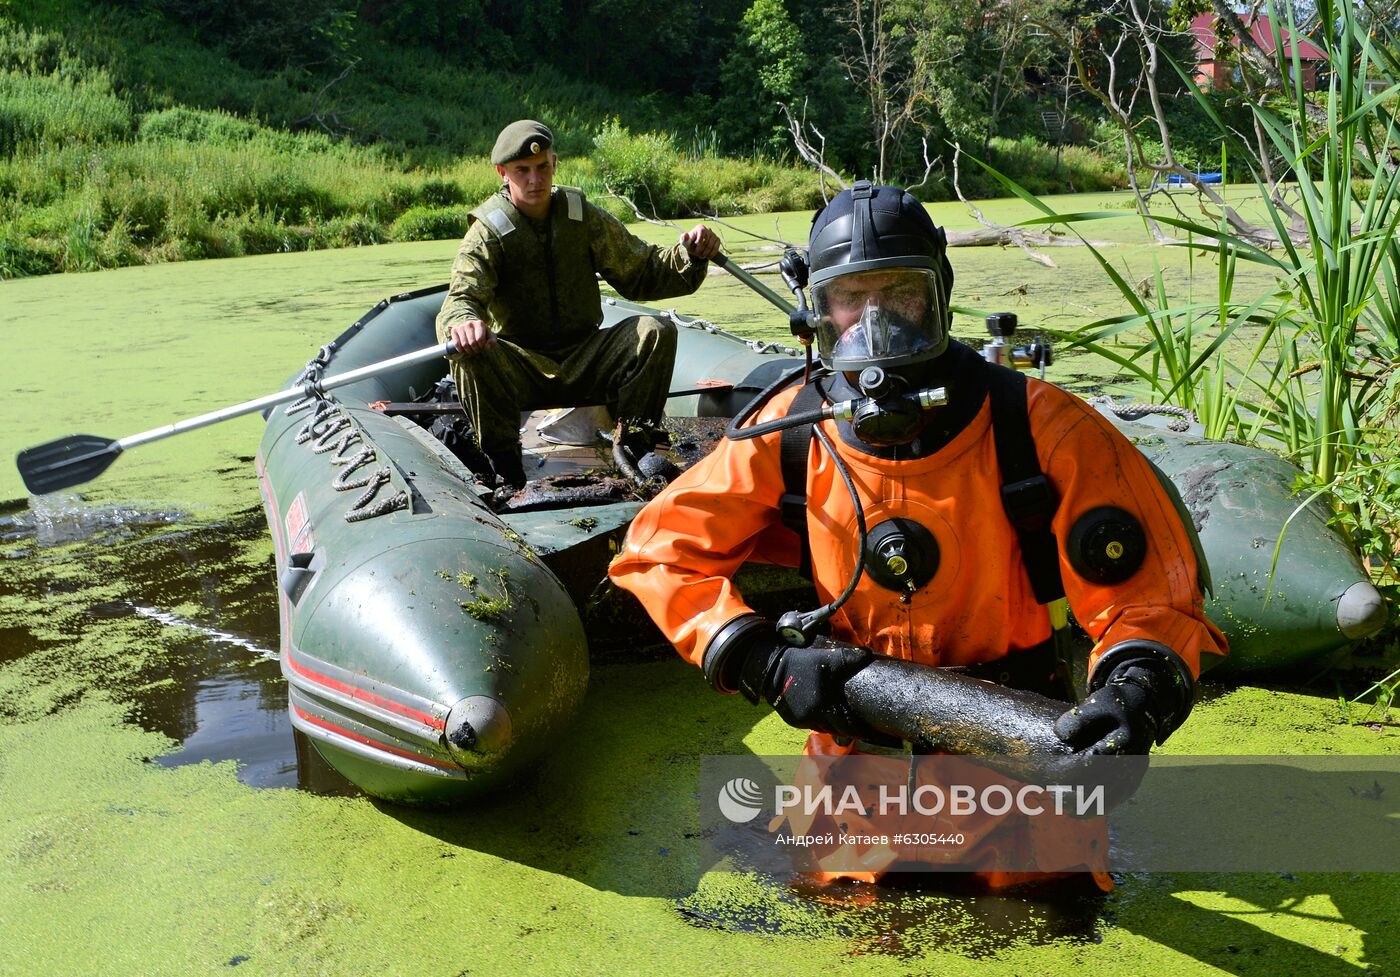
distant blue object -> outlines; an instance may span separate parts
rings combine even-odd
[[[1220,172],[1201,172],[1194,175],[1202,184],[1218,184],[1223,182],[1223,174]],[[1166,182],[1171,185],[1188,185],[1190,181],[1181,174],[1173,173],[1168,176]]]

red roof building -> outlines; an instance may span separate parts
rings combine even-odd
[[[1218,90],[1232,87],[1238,79],[1238,54],[1233,52],[1226,57],[1221,56],[1220,33],[1226,34],[1231,48],[1238,49],[1239,41],[1226,30],[1220,29],[1215,13],[1205,12],[1192,19],[1191,28],[1196,50],[1196,63],[1195,75],[1200,85]],[[1286,28],[1278,27],[1278,33],[1284,43],[1284,57],[1291,62],[1296,44],[1305,91],[1315,91],[1317,66],[1328,61],[1327,55],[1321,48],[1304,38],[1294,39]],[[1273,55],[1275,51],[1275,33],[1269,17],[1262,15],[1255,17],[1245,14],[1240,17],[1265,53]]]

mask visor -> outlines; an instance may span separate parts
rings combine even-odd
[[[839,276],[811,287],[818,348],[823,364],[836,371],[858,371],[870,366],[893,367],[938,357],[947,348],[947,315],[933,269],[894,267]]]

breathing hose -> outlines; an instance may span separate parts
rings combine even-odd
[[[853,594],[864,572],[868,531],[863,506],[849,470],[818,422],[831,416],[829,408],[824,405],[815,409],[787,415],[749,427],[741,427],[765,406],[776,393],[790,385],[807,368],[803,367],[788,372],[763,390],[733,418],[726,430],[726,437],[733,441],[745,440],[810,423],[814,435],[832,460],[850,496],[856,516],[858,535],[855,567],[846,587],[834,600],[810,612],[788,611],[779,618],[778,629],[783,640],[792,646],[805,647],[810,645],[819,626],[833,615]]]

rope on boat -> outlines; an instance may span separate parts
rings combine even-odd
[[[368,473],[359,479],[351,480],[352,473],[378,459],[374,448],[365,446],[361,451],[346,462],[344,469],[332,480],[332,488],[337,491],[346,491],[369,486],[380,475],[388,476],[389,468],[385,466],[374,472]]]
[[[380,488],[391,481],[391,468],[387,465],[375,471],[369,478],[367,488],[351,505],[345,514],[345,520],[351,524],[409,507],[407,492],[401,491],[375,502],[374,500]]]
[[[349,416],[342,415],[339,419],[327,427],[312,447],[313,453],[318,454],[326,453],[334,448],[342,448],[346,439],[352,436],[358,438],[358,434],[353,428]]]
[[[324,393],[317,388],[325,368],[329,363],[334,351],[334,344],[325,344],[308,363],[301,374],[293,382],[290,386],[302,386],[309,392],[286,407],[284,413],[288,416],[310,408],[314,404],[318,405],[327,403]]]
[[[376,450],[367,444],[355,423],[339,404],[329,401],[318,387],[322,373],[334,351],[333,343],[322,347],[294,383],[303,387],[308,393],[285,409],[285,414],[292,415],[304,410],[311,410],[311,414],[295,436],[296,444],[314,442],[311,449],[314,454],[333,452],[331,464],[343,468],[332,481],[334,491],[363,490],[346,511],[345,520],[351,524],[409,507],[409,495],[403,490],[379,499],[379,490],[392,482],[392,467],[386,465],[353,479],[353,473],[378,460]],[[346,453],[357,444],[363,445],[356,454],[347,458]]]
[[[390,465],[385,465],[357,479],[350,478],[353,472],[378,459],[374,448],[367,445],[353,457],[344,463],[345,467],[333,481],[331,486],[337,491],[346,491],[359,488],[364,489],[346,511],[345,520],[350,523],[359,522],[408,507],[408,494],[402,491],[375,501],[381,487],[391,483],[392,471]]]
[[[1151,414],[1161,414],[1176,418],[1168,423],[1168,429],[1177,432],[1186,432],[1191,424],[1198,423],[1197,415],[1189,409],[1173,405],[1150,404],[1140,403],[1118,404],[1108,395],[1090,398],[1089,403],[1094,406],[1103,406],[1122,419],[1132,421]]]
[[[304,425],[300,428],[295,436],[295,443],[303,444],[312,439],[320,436],[323,432],[321,428],[322,423],[331,420],[330,416],[335,410],[336,405],[326,400],[315,401],[316,405],[313,412]],[[308,401],[308,408],[312,402]]]
[[[362,439],[359,430],[352,427],[351,429],[342,433],[339,438],[323,447],[313,447],[313,453],[322,453],[334,449],[335,453],[331,457],[331,464],[337,466],[346,464],[348,460],[344,453],[357,444],[361,443]]]
[[[726,330],[704,319],[683,319],[675,309],[668,309],[661,314],[679,328],[699,329],[708,333],[722,336],[741,343],[754,353],[778,352],[790,356],[803,356],[803,351],[775,342],[766,342],[748,339]]]

